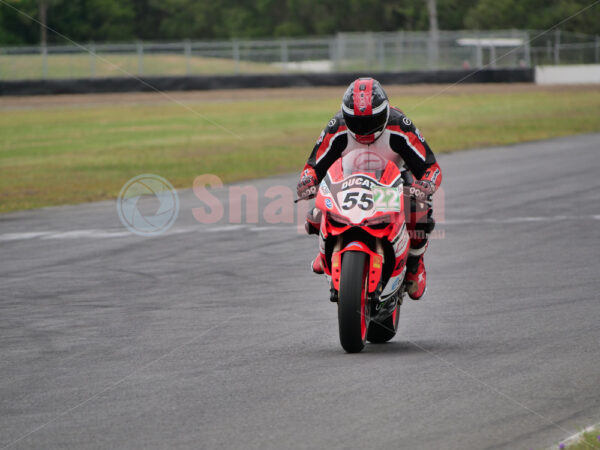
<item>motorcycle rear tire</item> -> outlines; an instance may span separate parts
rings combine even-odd
[[[367,340],[372,343],[378,344],[387,342],[395,336],[397,332],[400,313],[400,304],[396,308],[396,314],[391,315],[382,321],[381,323],[374,320],[370,322],[368,331]]]

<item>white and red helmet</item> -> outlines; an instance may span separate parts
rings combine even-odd
[[[349,85],[344,95],[341,108],[345,122],[349,132],[357,142],[364,144],[371,144],[381,135],[387,124],[389,117],[389,101],[385,92],[378,81],[371,78],[359,78]]]

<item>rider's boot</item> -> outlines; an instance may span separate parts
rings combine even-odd
[[[424,259],[424,254],[427,247],[427,242],[426,240],[421,248],[411,248],[409,254],[406,265],[407,267],[406,279],[407,283],[407,292],[410,298],[414,300],[419,300],[426,293],[426,272],[423,259]]]
[[[319,231],[321,226],[322,212],[318,208],[314,208],[308,212],[306,217],[305,228],[306,232],[310,235],[312,234],[319,235],[319,239],[320,247],[324,249],[324,243]],[[313,261],[311,265],[312,271],[317,274],[324,274],[324,254],[319,251],[318,255]]]

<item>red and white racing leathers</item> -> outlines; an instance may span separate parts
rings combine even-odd
[[[378,139],[371,144],[362,144],[356,141],[347,130],[342,113],[338,112],[330,121],[321,134],[305,166],[304,170],[311,168],[315,171],[319,181],[323,179],[331,165],[339,158],[347,155],[351,152],[360,152],[371,168],[376,169],[378,165],[383,169],[389,160],[397,164],[400,169],[404,171],[408,170],[415,179],[430,182],[434,190],[440,186],[442,179],[441,169],[432,151],[420,132],[408,117],[399,110],[394,108],[390,108],[390,116],[385,129]],[[431,231],[433,224],[431,217],[431,208],[416,208],[413,201],[410,217],[407,216],[407,228],[411,236],[411,245],[410,256],[420,256],[425,252],[427,241],[427,232]],[[316,229],[320,229],[320,224],[311,222],[310,214],[307,219]],[[410,180],[410,176],[404,176],[405,180]],[[319,247],[324,250],[324,243]]]

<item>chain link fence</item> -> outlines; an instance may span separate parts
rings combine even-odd
[[[514,68],[553,64],[583,64],[600,63],[600,37],[555,31],[541,35],[535,31],[510,30],[485,32],[469,31],[440,31],[436,36],[426,32],[366,33],[340,33],[335,36],[323,38],[244,40],[219,41],[143,42],[120,44],[53,45],[45,47],[0,47],[0,80],[93,78],[127,76],[161,76],[254,74],[314,72],[367,72],[460,69],[483,68]]]

